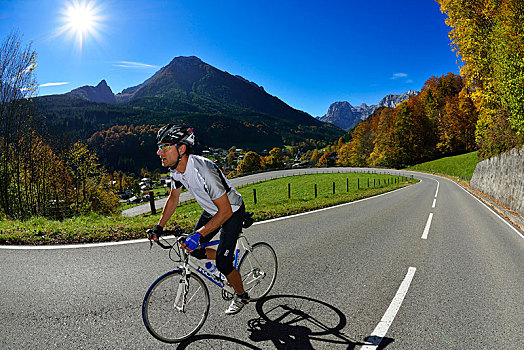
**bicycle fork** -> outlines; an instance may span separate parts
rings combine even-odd
[[[187,273],[182,274],[179,281],[177,291],[176,297],[173,305],[176,310],[183,312],[185,312],[185,308],[187,300],[187,297],[189,289],[189,276],[188,271],[184,271]]]

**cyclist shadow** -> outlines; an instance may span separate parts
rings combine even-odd
[[[302,350],[315,349],[313,342],[326,344],[322,348],[344,348],[350,350],[362,345],[379,345],[377,349],[383,349],[395,340],[388,338],[367,337],[366,342],[360,342],[350,338],[341,331],[347,326],[347,318],[339,309],[325,302],[313,298],[295,295],[274,295],[261,299],[256,304],[256,310],[260,317],[248,321],[249,339],[255,343],[271,341],[277,350],[287,350],[298,349]],[[229,348],[260,349],[256,346],[245,341],[222,335],[198,334],[190,339],[179,344],[178,349],[186,349],[200,344],[212,345]]]
[[[312,341],[325,343],[330,347],[353,349],[357,346],[369,344],[378,344],[377,340],[368,338],[366,343],[355,341],[341,331],[347,324],[347,320],[344,314],[337,308],[325,302],[307,297],[292,295],[275,295],[263,299],[257,302],[256,307],[259,317],[248,322],[250,334],[249,338],[254,342],[271,341],[277,349],[314,349]],[[383,348],[394,340],[388,338],[383,338],[378,349]]]

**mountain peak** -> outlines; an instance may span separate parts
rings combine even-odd
[[[416,95],[420,92],[410,90],[400,95],[395,95],[391,94],[386,96],[379,102],[377,106],[380,107],[386,107],[395,108],[397,104],[405,100],[409,99],[409,97]]]
[[[322,121],[331,123],[343,129],[347,130],[351,129],[371,115],[378,107],[389,107],[394,108],[399,103],[418,93],[417,91],[410,90],[405,93],[398,95],[391,94],[386,96],[376,105],[369,106],[364,102],[360,106],[356,107],[351,106],[347,101],[341,102],[335,102],[331,104],[326,114],[318,119]]]
[[[107,88],[105,87],[109,88],[105,79],[104,79],[102,80],[101,80],[99,84],[95,87],[98,88]]]
[[[73,90],[66,94],[94,102],[108,103],[112,104],[117,102],[115,96],[105,80],[101,80],[99,84],[95,87],[86,85]]]
[[[168,67],[173,65],[177,65],[181,64],[183,65],[192,64],[190,65],[200,64],[204,63],[201,59],[195,56],[177,56],[165,67]]]

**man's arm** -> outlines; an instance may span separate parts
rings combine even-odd
[[[182,188],[178,189],[172,189],[166,202],[164,206],[157,226],[150,231],[148,229],[148,237],[151,241],[152,238],[155,242],[158,242],[159,235],[162,233],[163,228],[171,217],[175,210],[179,202],[179,199]],[[154,232],[158,229],[158,235]]]
[[[164,206],[159,220],[158,225],[164,227],[175,211],[176,208],[179,202],[179,199],[182,188],[178,189],[172,189]]]
[[[197,233],[199,233],[203,237],[219,228],[222,224],[226,222],[233,214],[231,206],[226,192],[224,195],[212,201],[217,205],[218,211],[205,225],[198,229]],[[193,250],[188,247],[186,247],[186,243],[181,244],[181,248],[186,248],[191,252]],[[198,240],[193,244],[198,245]],[[194,236],[194,235],[189,238]]]
[[[228,197],[226,192],[225,194],[218,198],[212,201],[218,207],[218,212],[213,216],[209,222],[198,230],[198,231],[203,237],[210,233],[217,229],[230,218],[233,214],[231,205]]]

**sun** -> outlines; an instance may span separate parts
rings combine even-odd
[[[72,37],[78,48],[82,50],[85,42],[91,37],[98,37],[101,24],[103,18],[100,14],[100,7],[96,5],[95,1],[72,0],[72,1],[66,3],[65,6],[61,12],[62,16],[61,20],[63,24],[57,31],[57,35],[61,35],[65,34]]]
[[[85,33],[90,31],[94,28],[95,22],[96,17],[92,7],[90,4],[76,4],[70,7],[66,15],[69,26],[77,33]]]

